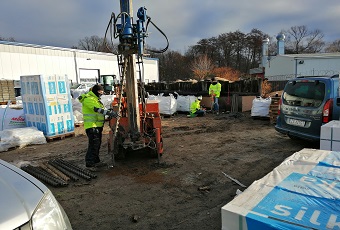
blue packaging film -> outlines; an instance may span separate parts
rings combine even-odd
[[[263,230],[276,229],[340,229],[340,170],[339,166],[340,152],[331,152],[313,168],[308,173],[304,174],[293,172],[270,191],[246,216],[247,229],[259,229]]]
[[[45,77],[41,75],[37,75],[35,76],[21,76],[21,81],[23,104],[24,112],[26,116],[26,123],[28,127],[33,126],[37,127],[37,129],[43,132],[45,136],[53,136],[61,134],[69,133],[74,131],[74,121],[71,98],[67,82],[69,78],[60,76],[58,82],[54,76]],[[57,97],[62,94],[62,99]],[[40,119],[39,123],[36,119]]]

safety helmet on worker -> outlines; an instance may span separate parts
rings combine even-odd
[[[197,98],[200,102],[202,100],[202,96],[198,96]]]

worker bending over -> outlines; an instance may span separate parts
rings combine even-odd
[[[84,122],[84,128],[86,132],[88,139],[88,147],[87,152],[85,158],[86,167],[92,167],[99,166],[100,164],[99,152],[102,140],[102,133],[106,114],[109,118],[118,117],[118,114],[110,110],[105,109],[104,105],[100,100],[101,95],[103,95],[104,91],[103,87],[99,85],[95,85],[89,92],[78,97],[79,100],[82,104],[82,110]]]
[[[209,96],[210,96],[212,101],[211,110],[214,113],[219,114],[219,105],[218,101],[220,96],[221,89],[221,85],[216,78],[212,78],[212,82],[209,87]]]
[[[198,96],[196,100],[193,102],[192,103],[190,107],[190,115],[188,116],[193,117],[197,116],[201,117],[205,115],[205,110],[203,110],[200,104],[202,99],[202,96]]]

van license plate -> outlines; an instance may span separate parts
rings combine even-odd
[[[288,124],[296,126],[303,127],[305,126],[305,121],[293,119],[292,118],[288,118],[287,121]]]

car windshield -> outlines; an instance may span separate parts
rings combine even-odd
[[[324,99],[325,93],[325,85],[324,83],[317,80],[315,81],[305,81],[301,80],[303,81],[292,81],[287,84],[283,95],[283,103],[287,105],[306,107],[319,107]]]

